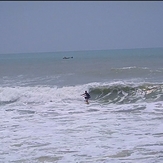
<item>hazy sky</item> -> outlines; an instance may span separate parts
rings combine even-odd
[[[117,49],[140,48],[159,47],[163,47],[163,2],[159,1],[130,1],[88,1],[89,2],[79,1],[74,2],[72,1],[36,1],[32,2],[28,1],[0,1],[0,53],[15,53],[38,52],[74,51],[83,50],[96,50]]]

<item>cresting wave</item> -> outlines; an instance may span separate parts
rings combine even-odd
[[[149,84],[146,83],[137,85],[133,84],[121,84],[107,85],[95,87],[90,89],[89,91],[92,96],[93,99],[101,103],[105,103],[104,104],[108,103],[121,104],[126,104],[142,102],[151,102],[162,101],[163,99],[163,84]]]
[[[157,84],[153,83],[144,83],[140,84],[128,83],[117,82],[113,83],[91,83],[83,85],[70,86],[60,87],[62,88],[45,86],[23,87],[0,87],[0,105],[11,105],[15,103],[24,104],[42,104],[50,102],[52,102],[60,104],[72,104],[79,103],[83,101],[83,97],[79,96],[86,90],[90,93],[92,102],[103,104],[128,104],[146,102],[152,102],[163,101],[163,84],[161,83]]]

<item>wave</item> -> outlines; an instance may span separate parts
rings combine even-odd
[[[158,73],[162,73],[163,69],[160,68],[156,69],[151,69],[147,67],[143,67],[131,66],[132,67],[127,67],[115,68],[111,68],[111,71],[115,73],[132,73],[130,74],[134,73],[135,75],[135,73],[139,74],[143,74]]]
[[[110,70],[126,70],[137,69],[141,69],[139,70],[143,69],[141,70],[146,70],[150,69],[146,67],[142,67],[130,66],[132,67],[127,67],[117,68],[113,68]]]
[[[126,104],[142,102],[151,102],[162,101],[163,99],[163,84],[156,84],[148,83],[144,83],[142,84],[137,85],[135,84],[120,84],[106,85],[94,87],[90,88],[89,92],[90,92],[92,99],[98,101],[98,102],[108,104],[108,103],[121,104]]]
[[[20,105],[32,105],[43,104],[51,102],[55,103],[55,105],[59,104],[61,106],[62,104],[66,105],[71,104],[82,104],[79,102],[83,102],[84,98],[80,95],[86,90],[90,93],[91,97],[90,101],[94,103],[107,104],[128,104],[146,102],[152,102],[163,101],[163,83],[141,83],[137,84],[129,82],[130,83],[118,82],[112,83],[91,83],[83,85],[70,86],[58,87],[41,86],[25,87],[0,87],[0,105],[12,105],[16,103]]]

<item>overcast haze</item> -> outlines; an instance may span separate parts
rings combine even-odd
[[[21,2],[17,1],[14,2],[10,1],[0,1],[0,53],[15,53],[46,52],[69,51],[92,50],[121,49],[140,48],[163,47],[163,2],[159,1],[138,1],[132,2],[126,1],[122,2],[106,1],[92,1],[88,2],[80,1],[72,2],[74,1],[57,1],[34,1],[36,2],[24,1]]]

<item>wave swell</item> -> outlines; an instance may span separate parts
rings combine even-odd
[[[163,99],[163,84],[144,84],[137,86],[133,85],[129,85],[117,84],[119,85],[115,85],[109,86],[110,85],[103,86],[99,86],[90,88],[89,92],[91,95],[92,99],[98,101],[98,102],[107,104],[108,103],[123,104],[127,104],[141,102],[151,102],[162,101]]]
[[[74,105],[79,104],[83,101],[83,97],[80,96],[86,90],[90,93],[91,97],[91,103],[111,104],[128,104],[146,102],[151,103],[149,102],[154,102],[163,101],[163,84],[145,83],[139,84],[128,83],[126,84],[118,82],[119,83],[91,83],[83,85],[69,86],[59,87],[46,87],[42,86],[28,87],[0,87],[0,106],[7,105],[15,105],[15,103],[22,106],[25,105],[31,106],[32,105],[44,104],[53,102],[57,106],[62,104],[66,106],[71,104]]]

